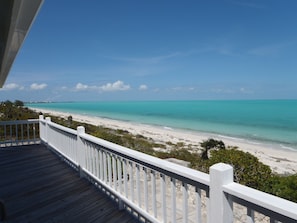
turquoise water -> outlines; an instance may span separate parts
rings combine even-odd
[[[53,110],[108,118],[142,123],[203,132],[239,138],[276,143],[285,148],[297,149],[297,100],[245,100],[241,101],[142,101],[120,102],[80,102],[58,103],[44,103],[26,104],[32,108],[41,108]]]

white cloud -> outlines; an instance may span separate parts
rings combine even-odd
[[[43,84],[32,83],[34,84],[31,84],[30,89],[33,90],[41,90],[46,88],[47,86],[48,85],[43,83]]]
[[[13,83],[8,84],[4,85],[2,89],[0,90],[14,90],[19,89],[17,90],[22,90],[25,88],[21,86],[18,86],[20,85]]]
[[[113,83],[107,83],[107,84],[100,87],[101,90],[104,91],[123,91],[128,90],[130,89],[130,85],[126,85],[121,81],[119,80]]]
[[[242,87],[241,89],[240,87],[240,92],[246,94],[253,94],[254,92],[253,91]]]
[[[85,91],[89,90],[106,91],[123,91],[128,90],[130,89],[130,85],[127,85],[122,81],[119,80],[113,83],[108,83],[104,85],[100,86],[96,86],[94,85],[92,86],[80,83],[78,83],[75,87],[75,91]]]
[[[193,87],[186,87],[176,86],[178,87],[174,87],[170,90],[177,91],[193,91],[196,89]]]
[[[279,56],[284,50],[289,48],[292,44],[296,44],[295,43],[289,42],[285,43],[278,43],[270,45],[265,45],[254,48],[249,50],[248,53],[248,54],[258,56]]]
[[[78,83],[75,88],[77,90],[86,90],[90,87],[87,85],[85,85],[81,83]]]
[[[147,90],[148,89],[147,85],[145,85],[143,84],[139,86],[139,90]]]
[[[160,55],[151,57],[140,58],[138,56],[137,58],[125,57],[115,57],[105,56],[103,57],[108,59],[122,61],[136,63],[142,63],[146,64],[159,63],[169,59],[181,56],[181,53],[179,52],[175,52],[173,53],[168,54],[164,55]]]
[[[233,90],[235,89],[221,88],[212,88],[211,91],[212,92],[220,94],[233,94],[237,92]]]

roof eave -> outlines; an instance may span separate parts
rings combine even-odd
[[[7,36],[2,37],[2,51],[0,51],[0,87],[3,87],[13,63],[33,23],[41,7],[43,0],[15,0],[10,4],[5,4],[9,6],[7,9],[9,12],[6,16],[6,23],[1,32]]]

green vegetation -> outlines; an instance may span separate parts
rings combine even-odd
[[[290,176],[283,176],[273,175],[271,179],[271,186],[267,188],[266,189],[265,191],[267,192],[286,199],[295,202],[297,202],[297,174]]]
[[[36,119],[40,115],[26,107],[24,107],[24,103],[22,101],[16,100],[14,103],[8,100],[4,102],[1,102],[0,105],[0,121],[17,120]]]
[[[258,158],[257,158],[249,153],[244,152],[233,148],[230,148],[226,150],[216,150],[212,151],[210,159],[204,162],[205,167],[203,168],[209,169],[213,164],[221,162],[230,164],[234,169],[234,181],[250,187],[252,187],[261,190],[266,190],[267,182],[269,182],[272,172],[269,166],[263,164],[263,163],[259,162]]]
[[[84,123],[80,123],[73,120],[72,116],[65,118],[51,116],[52,121],[74,129],[81,125],[85,127],[87,133],[123,146],[151,155],[164,159],[167,158],[174,158],[190,162],[190,167],[204,172],[208,172],[210,166],[216,163],[221,162],[227,163],[233,166],[234,170],[234,179],[235,181],[253,188],[267,192],[292,201],[297,202],[297,175],[287,176],[282,176],[272,173],[270,167],[262,163],[254,156],[249,153],[238,150],[235,146],[226,148],[225,144],[221,141],[213,139],[209,139],[197,145],[186,145],[182,142],[175,143],[167,142],[165,144],[153,142],[153,140],[142,135],[134,135],[125,130],[117,129],[112,129],[101,126],[96,126]],[[21,120],[33,118],[38,118],[39,114],[23,106],[21,101],[10,102],[10,101],[0,103],[0,112],[1,116],[0,120]],[[49,116],[47,113],[43,116]]]

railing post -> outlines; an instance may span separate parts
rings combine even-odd
[[[39,136],[41,140],[44,140],[44,132],[45,130],[44,131],[43,125],[41,121],[45,120],[44,119],[44,116],[43,115],[39,115]]]
[[[45,119],[46,123],[45,130],[45,140],[44,140],[47,145],[48,145],[48,141],[49,131],[49,127],[48,123],[51,122],[51,118],[50,117],[46,117]]]
[[[85,134],[85,128],[82,126],[78,126],[77,129],[77,149],[78,165],[80,177],[84,177],[84,173],[83,168],[85,168],[85,158],[84,143],[81,137],[81,135]]]
[[[233,209],[232,204],[222,189],[222,186],[233,182],[233,168],[229,165],[222,163],[218,163],[210,167],[210,213],[208,213],[209,221],[207,222],[214,223],[229,223],[233,222]]]

